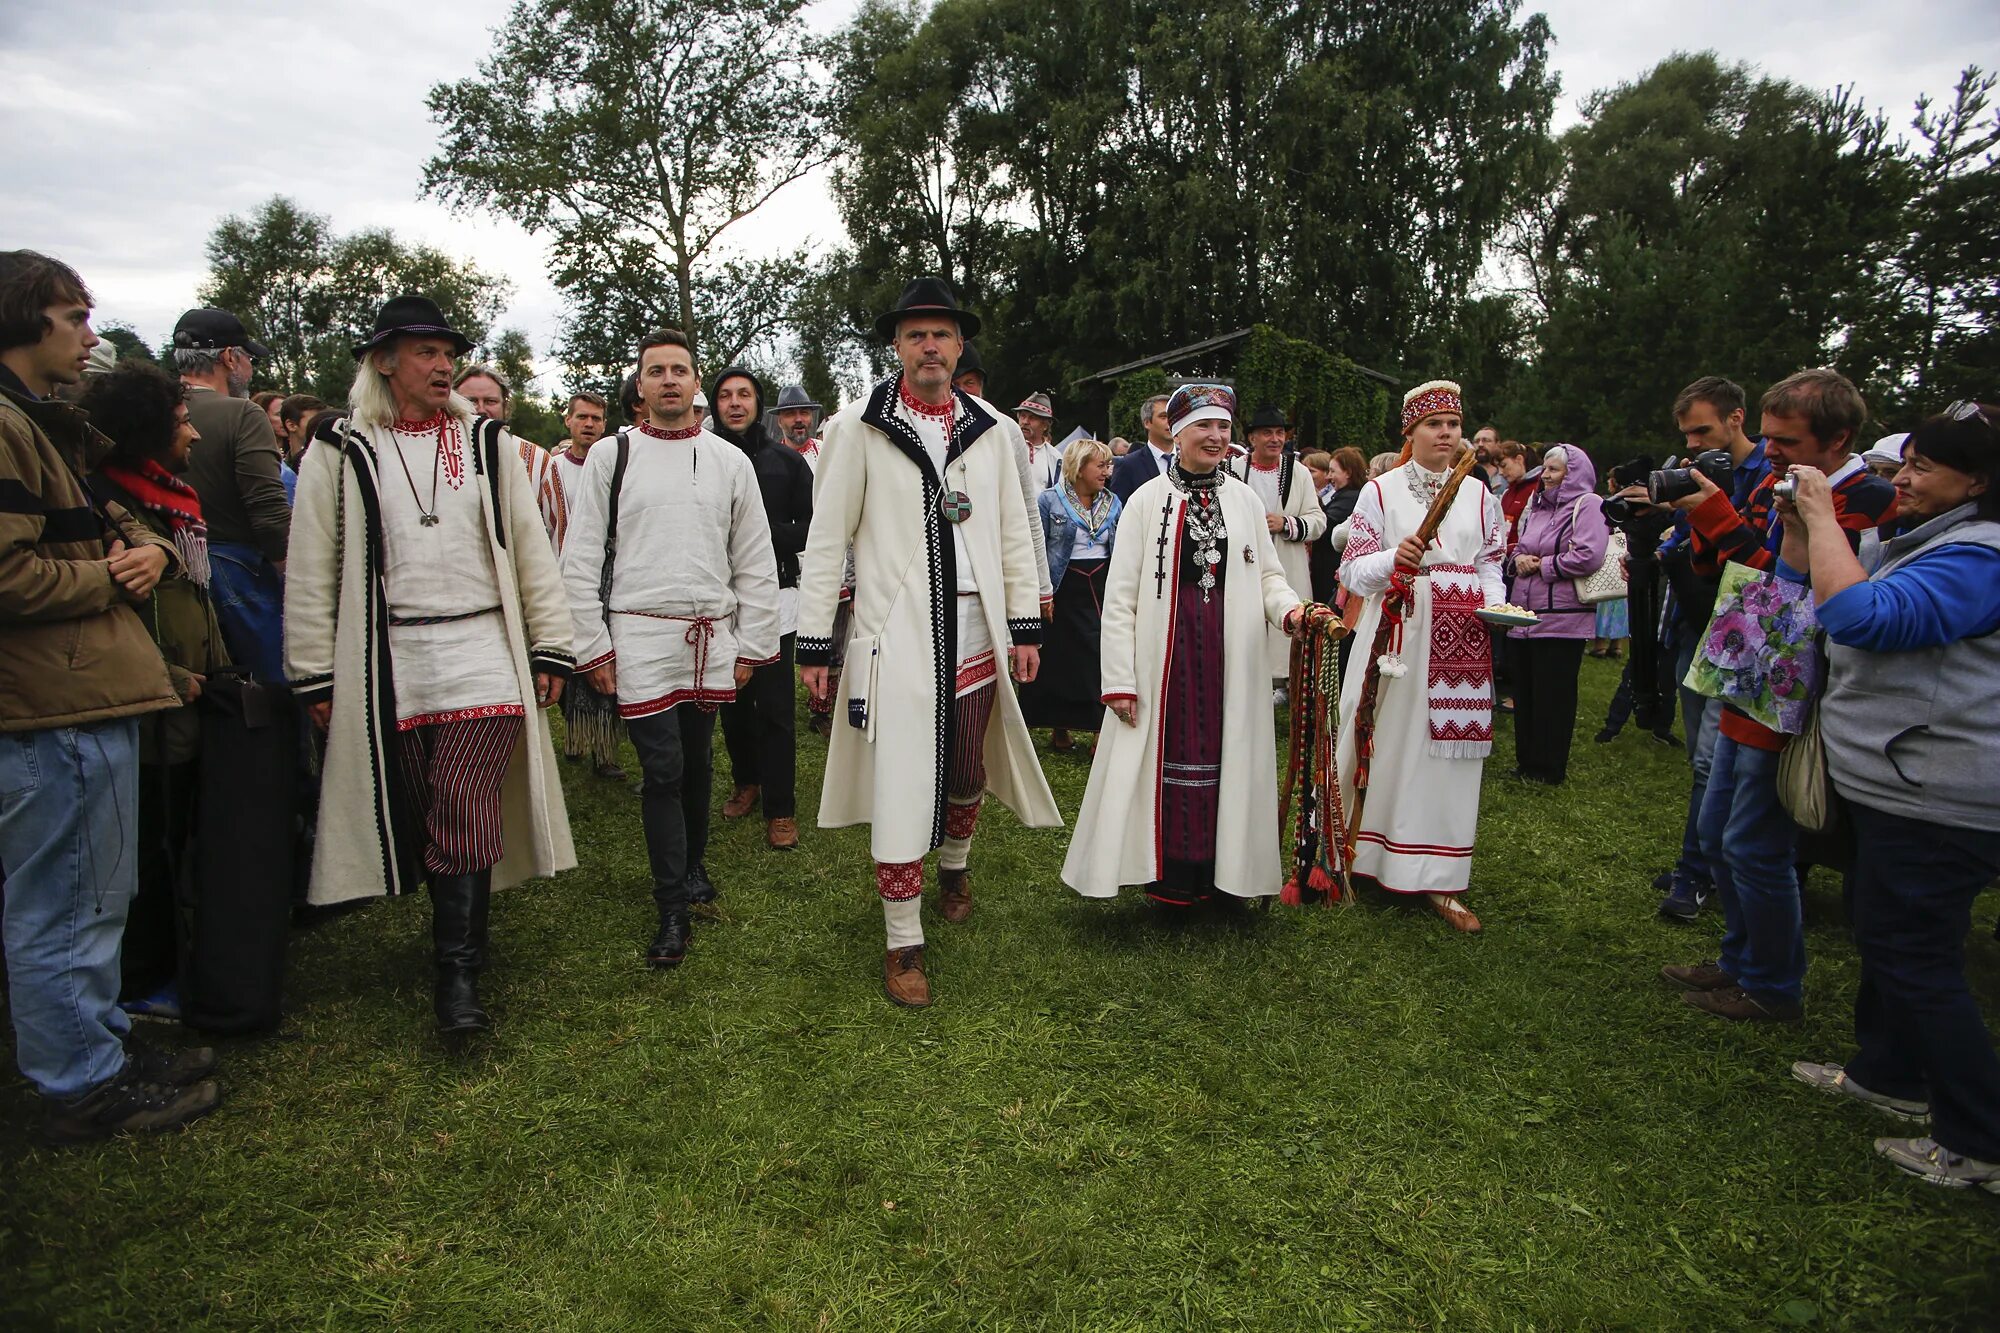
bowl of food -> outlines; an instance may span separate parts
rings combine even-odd
[[[1488,624],[1504,627],[1523,627],[1538,623],[1539,616],[1527,608],[1510,604],[1482,607],[1476,612],[1477,618]]]

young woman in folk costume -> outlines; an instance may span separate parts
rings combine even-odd
[[[1357,713],[1370,674],[1378,677],[1364,802],[1352,868],[1393,893],[1424,894],[1441,917],[1463,932],[1477,932],[1481,923],[1459,900],[1468,884],[1484,758],[1491,752],[1493,684],[1490,635],[1475,612],[1504,601],[1502,577],[1503,526],[1499,502],[1485,486],[1462,485],[1428,549],[1416,539],[1427,513],[1444,488],[1462,441],[1462,395],[1456,383],[1433,380],[1406,395],[1402,416],[1404,443],[1400,464],[1365,485],[1356,504],[1338,578],[1352,595],[1365,599],[1354,634],[1363,650],[1352,653],[1342,694],[1337,762],[1345,810],[1356,811]],[[1384,613],[1401,616],[1382,654],[1370,652]]]

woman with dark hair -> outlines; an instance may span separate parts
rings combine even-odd
[[[1795,496],[1776,505],[1786,521],[1780,560],[1807,575],[1828,641],[1828,684],[1819,709],[1828,773],[1856,836],[1846,894],[1863,970],[1854,1012],[1858,1052],[1847,1065],[1799,1061],[1792,1070],[1802,1082],[1862,1102],[1903,1120],[1930,1123],[1929,1137],[1875,1139],[1876,1150],[1901,1169],[1936,1185],[2000,1192],[2000,1059],[1965,979],[1963,943],[1974,899],[2000,872],[2000,577],[2000,408],[1960,402],[1918,427],[1905,442],[1894,527],[1864,535],[1857,555],[1837,522],[1829,482],[1821,471],[1794,463]]]
[[[205,529],[198,494],[181,478],[198,435],[189,421],[183,386],[150,363],[130,359],[90,383],[81,404],[95,426],[114,441],[113,449],[88,482],[99,503],[116,503],[173,543],[181,557],[181,571],[161,580],[140,611],[161,652],[177,692],[186,704],[199,698],[206,675],[229,661],[207,588],[209,574]],[[201,734],[196,712],[185,707],[146,715],[140,719],[140,794],[138,814],[138,890],[130,908],[122,950],[123,1000],[128,1010],[171,1018],[180,1017],[176,886],[185,882]]]

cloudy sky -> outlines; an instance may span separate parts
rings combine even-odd
[[[538,351],[551,343],[560,311],[538,240],[505,221],[455,215],[415,193],[435,136],[422,101],[430,84],[471,74],[511,0],[177,0],[102,0],[77,8],[0,2],[0,115],[8,129],[0,146],[0,246],[39,248],[71,261],[95,290],[101,321],[123,321],[157,344],[204,276],[203,241],[217,219],[282,193],[331,218],[337,231],[380,225],[474,260],[512,281],[513,299],[501,322],[526,329]],[[1550,17],[1565,94],[1558,123],[1573,121],[1576,103],[1590,91],[1633,78],[1672,50],[1710,47],[1811,87],[1850,84],[1902,128],[1917,94],[1946,95],[1963,64],[2000,67],[1994,0],[1548,0],[1529,5]],[[798,183],[740,233],[745,248],[839,239],[839,223],[821,178]],[[833,27],[854,9],[854,0],[818,0],[815,23]]]

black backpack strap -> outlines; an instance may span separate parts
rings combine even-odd
[[[615,460],[607,500],[605,539],[599,590],[600,602],[607,627],[609,623],[611,590],[616,557],[620,498],[630,455],[630,441],[627,429],[620,429],[617,434]]]

